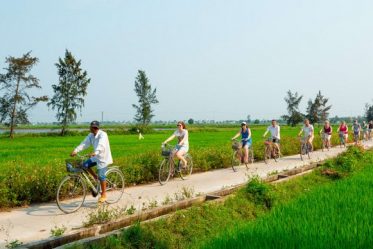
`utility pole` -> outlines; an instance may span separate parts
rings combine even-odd
[[[104,112],[102,111],[101,119],[101,123],[103,123],[104,117]]]

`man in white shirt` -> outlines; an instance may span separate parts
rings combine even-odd
[[[280,151],[279,145],[280,141],[280,126],[278,125],[276,120],[272,120],[272,123],[270,127],[269,125],[266,131],[263,136],[264,139],[268,132],[270,132],[271,136],[269,139],[276,147],[277,145],[277,149]]]
[[[87,169],[90,174],[96,179],[100,180],[101,190],[101,197],[99,198],[99,202],[102,203],[106,201],[106,173],[108,165],[112,164],[113,162],[108,138],[107,133],[99,129],[100,125],[98,121],[92,121],[90,125],[90,130],[91,132],[80,145],[75,148],[71,154],[72,157],[76,156],[78,152],[86,149],[92,146],[95,151],[90,154],[90,158],[83,163],[83,167]],[[90,168],[97,166],[97,174]]]

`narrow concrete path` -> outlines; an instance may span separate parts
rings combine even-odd
[[[202,193],[207,193],[219,190],[226,187],[244,183],[252,176],[257,175],[262,178],[275,172],[281,172],[324,160],[335,157],[346,149],[337,147],[324,152],[318,151],[311,153],[311,159],[302,162],[299,155],[288,156],[283,158],[278,162],[271,161],[268,165],[263,162],[253,163],[247,171],[245,166],[241,166],[237,172],[233,172],[231,168],[221,169],[192,175],[188,180],[182,180],[178,178],[172,179],[165,185],[161,186],[157,183],[132,187],[125,190],[125,194],[120,202],[110,206],[119,208],[132,205],[138,210],[142,209],[143,203],[147,204],[156,200],[159,206],[168,196],[174,198],[175,193],[180,193],[182,188],[193,189],[195,194]],[[11,241],[18,240],[24,243],[48,238],[52,228],[65,226],[67,229],[66,233],[82,227],[83,222],[88,220],[87,215],[91,212],[95,211],[97,207],[97,199],[90,196],[86,200],[84,207],[77,212],[72,214],[65,214],[60,211],[54,202],[32,205],[26,208],[17,208],[7,212],[0,212],[0,248],[5,248],[5,241]],[[363,143],[366,148],[373,148],[373,141]]]

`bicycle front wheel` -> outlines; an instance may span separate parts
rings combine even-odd
[[[275,162],[279,162],[278,161],[280,157],[280,151],[278,145],[275,144],[273,148],[273,151],[274,155],[273,155]]]
[[[267,165],[269,161],[269,160],[271,157],[271,149],[269,145],[267,145],[265,146],[264,155],[264,160]]]
[[[159,170],[159,183],[162,185],[166,184],[170,177],[171,173],[170,160],[172,159],[165,159],[161,162]]]
[[[57,193],[56,199],[57,205],[61,211],[67,214],[72,213],[76,211],[83,205],[86,195],[86,187],[85,183],[82,178],[78,175],[67,175],[61,182],[58,188]]]
[[[232,169],[235,173],[238,169],[239,164],[240,166],[241,160],[241,155],[239,151],[237,150],[238,151],[234,151],[232,155],[231,166],[232,164]]]
[[[304,160],[303,156],[307,153],[307,150],[305,144],[302,144],[300,150],[300,155],[302,162]]]
[[[117,168],[115,167],[108,169],[105,175],[106,175],[106,194],[107,198],[106,203],[111,204],[118,202],[121,198],[124,192],[125,185],[124,176],[122,172]]]
[[[180,177],[184,180],[188,178],[192,173],[193,168],[193,164],[192,157],[188,154],[184,157],[187,162],[187,164],[185,167],[184,165],[180,167]]]

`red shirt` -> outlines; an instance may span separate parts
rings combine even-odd
[[[347,126],[346,125],[342,125],[339,127],[339,131],[344,133],[345,134],[349,133],[347,131]]]

